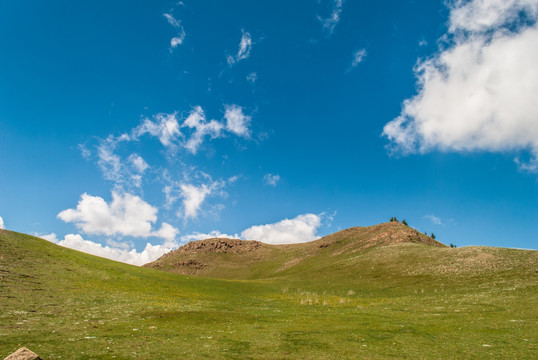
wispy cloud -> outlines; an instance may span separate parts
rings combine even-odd
[[[250,33],[242,29],[242,36],[239,43],[239,48],[235,56],[229,55],[227,56],[227,60],[229,67],[236,63],[249,57],[253,42]]]
[[[200,106],[196,106],[190,113],[186,120],[184,122],[182,126],[194,130],[190,137],[184,145],[185,148],[195,155],[202,143],[205,136],[207,136],[211,139],[218,138],[224,128],[223,124],[215,120],[207,120],[204,111]]]
[[[208,121],[205,112],[201,106],[195,106],[189,113],[185,120],[178,119],[177,113],[167,114],[161,113],[153,116],[153,119],[144,119],[142,123],[132,131],[131,139],[138,139],[145,134],[149,134],[158,138],[162,144],[173,152],[177,150],[177,146],[180,145],[193,154],[196,154],[206,138],[215,139],[223,136],[225,131],[241,137],[249,137],[250,133],[249,127],[251,119],[251,116],[244,114],[242,107],[237,105],[225,105],[225,112],[224,119],[226,123],[212,119]]]
[[[0,217],[0,229],[5,229],[5,226],[4,221],[2,217]]]
[[[182,44],[185,38],[186,34],[180,20],[176,19],[171,13],[164,13],[163,15],[171,26],[174,27],[177,33],[177,36],[174,36],[170,41],[170,51],[173,51],[173,49]]]
[[[366,49],[358,49],[360,50],[356,50],[353,54],[351,65],[351,68],[355,68],[357,66],[362,62],[363,62],[367,55],[367,53]]]
[[[160,113],[153,116],[153,120],[148,118],[144,119],[142,123],[132,131],[132,138],[137,139],[146,133],[158,138],[162,145],[166,147],[173,148],[175,145],[178,138],[182,137],[182,135],[177,117],[177,113],[175,112],[170,114]]]
[[[145,160],[140,156],[137,154],[135,154],[134,153],[130,155],[128,159],[136,170],[140,173],[142,173],[149,168],[149,166]]]
[[[269,173],[264,176],[264,181],[267,185],[275,187],[278,183],[280,180],[280,176],[277,174],[273,174]]]
[[[92,154],[90,150],[86,148],[86,146],[84,144],[80,144],[79,143],[78,148],[81,152],[81,154],[83,158],[88,160],[90,158]]]
[[[438,217],[432,214],[428,215],[424,215],[424,218],[429,220],[431,222],[436,225],[439,225],[444,226],[444,225],[441,219]]]
[[[330,15],[326,18],[324,18],[318,15],[318,19],[321,23],[324,30],[331,34],[334,32],[335,28],[339,22],[340,18],[343,8],[343,0],[331,0],[331,11]]]
[[[179,217],[184,219],[185,221],[195,219],[201,214],[203,205],[209,197],[226,197],[228,194],[223,190],[226,186],[234,183],[240,177],[234,176],[227,180],[212,180],[211,176],[201,171],[196,171],[191,174],[187,172],[183,172],[183,179],[177,180],[172,179],[166,170],[163,175],[168,183],[164,186],[163,190],[166,200],[166,208],[171,209],[179,200],[181,205],[176,214]]]
[[[110,136],[100,142],[97,148],[97,163],[102,172],[105,179],[113,182],[115,189],[119,191],[128,190],[132,190],[136,188],[140,188],[142,180],[142,175],[144,171],[140,171],[140,167],[145,167],[144,170],[149,167],[143,158],[135,154],[131,154],[127,161],[123,161],[120,155],[116,154],[116,148],[120,143],[127,142],[131,140],[129,136],[125,134],[117,137]]]
[[[238,136],[248,138],[250,135],[249,127],[251,120],[251,116],[245,115],[241,106],[235,105],[225,105],[225,114],[224,116],[226,120],[226,129],[230,132]]]
[[[252,72],[247,75],[246,79],[249,83],[254,84],[256,82],[257,78],[257,74],[256,72]]]
[[[501,152],[527,150],[532,154],[529,162],[516,160],[521,169],[538,172],[538,105],[537,99],[538,68],[535,63],[538,58],[538,2],[534,0],[472,0],[451,2],[449,31],[446,37],[449,41],[449,45],[430,58],[419,63],[416,70],[418,95],[404,101],[401,114],[385,125],[383,133],[390,141],[388,148],[391,153],[401,154],[422,153],[436,150],[460,152],[481,151]]]

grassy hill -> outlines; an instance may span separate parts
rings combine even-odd
[[[23,345],[47,359],[162,359],[166,358],[211,359],[366,359],[513,358],[538,358],[538,252],[488,247],[446,248],[423,237],[413,238],[400,237],[401,225],[382,224],[378,227],[350,229],[311,243],[280,248],[261,244],[245,251],[203,251],[193,248],[184,252],[196,253],[200,262],[206,263],[204,277],[179,274],[123,264],[66,249],[32,236],[0,230],[0,359]],[[236,262],[227,269],[210,263],[212,259],[224,264],[228,258]],[[253,255],[264,261],[245,263]],[[230,278],[218,280],[207,275]],[[185,256],[176,262],[190,261]]]
[[[255,279],[279,277],[298,278],[309,278],[313,274],[327,273],[331,277],[335,277],[334,271],[343,268],[349,272],[338,275],[345,278],[364,263],[362,255],[370,249],[388,245],[400,245],[398,249],[404,249],[406,245],[418,245],[412,249],[418,249],[424,246],[442,248],[446,246],[415,230],[398,222],[391,222],[368,227],[357,227],[343,230],[312,242],[287,245],[270,245],[255,241],[216,238],[190,242],[176,250],[172,251],[153,262],[144,266],[189,275],[200,275],[216,278],[239,279]]]

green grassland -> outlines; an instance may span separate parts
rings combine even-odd
[[[402,241],[400,224],[386,224],[378,228],[361,228],[304,245],[284,248],[264,247],[257,261],[247,261],[253,254],[209,253],[198,258],[208,263],[205,277],[132,266],[73,251],[30,236],[0,229],[0,359],[24,345],[46,359],[384,359],[473,359],[477,358],[524,359],[538,358],[538,252],[486,247],[449,248],[437,245],[422,236]],[[237,265],[221,267],[230,262]]]

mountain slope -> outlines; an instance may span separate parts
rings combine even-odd
[[[177,273],[224,278],[246,279],[261,278],[267,278],[286,275],[296,269],[304,268],[305,276],[331,264],[336,264],[354,254],[366,251],[369,249],[386,246],[403,246],[411,244],[441,248],[447,247],[424,234],[397,222],[390,222],[368,227],[355,227],[340,231],[317,240],[307,243],[287,245],[270,245],[254,241],[247,241],[215,238],[191,242],[174,251],[168,253],[157,260],[144,266]],[[301,266],[308,263],[307,267]]]

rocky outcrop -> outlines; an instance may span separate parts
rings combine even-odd
[[[262,246],[262,243],[255,241],[250,241],[237,239],[215,238],[211,238],[209,239],[194,241],[187,243],[171,253],[188,254],[195,254],[208,252],[219,253],[231,253],[248,252],[253,251]]]

